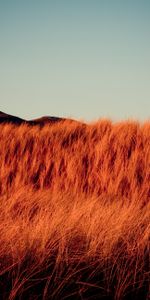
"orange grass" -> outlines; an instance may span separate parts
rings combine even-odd
[[[0,124],[0,283],[0,299],[8,300],[21,299],[116,299],[150,299],[150,157],[150,122],[142,124],[137,122],[127,121],[113,124],[110,120],[101,120],[92,124],[85,124],[67,120],[49,125],[39,126],[4,124]]]

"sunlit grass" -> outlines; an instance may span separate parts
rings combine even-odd
[[[60,122],[53,125],[45,125],[44,127],[23,125],[19,126],[8,124],[0,125],[0,223],[0,299],[142,299],[148,300],[150,289],[149,283],[150,279],[150,161],[150,124],[146,123],[142,125],[137,122],[124,122],[113,124],[108,120],[102,120],[96,123],[88,125],[70,121]]]

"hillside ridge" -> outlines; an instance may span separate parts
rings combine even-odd
[[[8,114],[4,112],[0,111],[0,123],[13,123],[17,125],[22,125],[20,124],[26,123],[32,125],[43,125],[47,123],[53,123],[65,120],[65,118],[58,117],[52,116],[43,116],[43,117],[30,120],[23,119],[19,117]]]

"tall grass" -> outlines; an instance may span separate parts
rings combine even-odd
[[[0,124],[0,284],[0,299],[32,299],[116,299],[150,299],[150,122],[142,124],[137,122],[127,121],[113,124],[110,120],[101,120],[92,124],[85,124],[65,120],[51,125],[39,126]]]

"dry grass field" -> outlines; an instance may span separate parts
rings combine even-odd
[[[81,300],[85,299],[144,300],[150,300],[150,122],[142,123],[128,121],[113,123],[108,120],[102,120],[89,124],[85,124],[69,120],[63,120],[53,124],[37,125],[33,126],[26,124],[0,124],[0,300],[16,300],[77,299]]]

